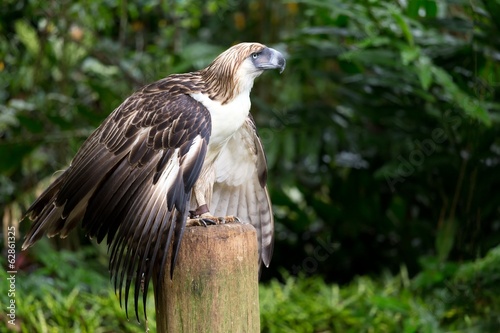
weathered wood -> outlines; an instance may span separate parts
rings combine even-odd
[[[190,227],[186,229],[181,245],[173,278],[170,279],[170,268],[166,268],[162,290],[157,290],[156,285],[154,292],[159,294],[156,310],[157,333],[189,333],[210,332],[255,333],[260,332],[260,321],[258,287],[258,253],[255,229],[250,224],[231,223],[221,225],[202,227]]]

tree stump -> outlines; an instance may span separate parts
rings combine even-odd
[[[170,277],[170,268],[167,264],[161,290],[154,286],[154,291],[158,298],[156,309],[157,333],[194,333],[207,332],[256,333],[260,332],[259,293],[258,295],[258,246],[255,229],[250,224],[230,223],[215,226],[186,228],[172,279]]]

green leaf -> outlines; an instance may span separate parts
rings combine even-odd
[[[421,0],[410,0],[408,3],[407,10],[406,8],[407,15],[413,18],[418,18],[419,14],[419,10],[421,7],[423,1]]]
[[[94,58],[90,57],[85,59],[82,65],[82,69],[83,71],[106,77],[115,75],[119,73],[119,69],[117,66],[107,65],[106,65]]]
[[[32,55],[37,56],[40,51],[40,43],[37,34],[36,30],[23,20],[19,20],[15,22],[15,30],[18,37]]]
[[[0,145],[0,156],[4,156],[9,158],[0,158],[0,172],[8,174],[14,170],[21,168],[21,163],[24,157],[30,153],[35,147],[34,145],[23,143],[17,142],[19,143],[12,143],[4,144]]]
[[[374,64],[389,66],[394,66],[397,58],[398,54],[388,49],[368,49],[366,50],[362,49],[350,51],[344,53],[339,57],[340,59],[355,62],[359,62],[368,65],[376,65]]]
[[[480,121],[487,126],[491,126],[491,119],[485,107],[485,104],[477,99],[471,97],[461,90],[453,81],[451,75],[442,69],[436,66],[431,66],[430,68],[436,82],[442,86],[447,93],[449,93],[454,103],[464,110],[465,113],[471,117]]]
[[[404,46],[401,52],[402,63],[406,66],[411,63],[420,56],[421,52],[420,53],[420,48],[416,47],[408,46]]]
[[[443,262],[447,259],[452,248],[454,243],[456,231],[456,224],[454,220],[445,220],[438,228],[436,238],[436,249],[439,260]]]
[[[391,45],[392,42],[391,39],[386,36],[369,36],[358,43],[357,42],[357,46],[361,48],[378,47],[382,46]]]
[[[5,131],[7,128],[20,125],[19,124],[19,120],[16,116],[16,112],[13,108],[0,105],[0,131]]]
[[[413,46],[414,44],[414,39],[408,24],[402,14],[397,10],[393,8],[392,11],[392,16],[401,29],[405,38],[409,44]]]
[[[426,17],[429,18],[435,18],[437,15],[437,5],[436,1],[432,0],[425,0],[425,5]]]
[[[430,67],[431,64],[429,58],[421,56],[416,64],[417,74],[418,76],[423,89],[427,91],[432,83],[432,71]]]

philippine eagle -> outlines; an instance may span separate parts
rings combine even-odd
[[[268,267],[271,259],[273,243],[273,215],[266,185],[267,169],[263,148],[250,113],[250,94],[255,78],[268,69],[285,70],[285,59],[280,52],[259,43],[240,43],[220,54],[206,69],[183,74],[174,74],[139,89],[118,106],[84,143],[68,167],[38,198],[28,209],[23,219],[29,217],[33,222],[22,246],[25,250],[44,235],[65,237],[80,221],[88,236],[100,243],[106,237],[110,255],[109,269],[116,289],[121,291],[124,283],[126,307],[131,284],[134,279],[134,300],[136,315],[139,291],[144,290],[143,301],[145,306],[149,282],[153,277],[160,285],[169,247],[173,243],[171,266],[173,270],[185,227],[191,224],[238,220],[250,222],[257,230],[261,263]],[[159,265],[159,275],[153,276],[153,265]]]

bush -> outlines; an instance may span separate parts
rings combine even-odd
[[[495,247],[483,258],[460,265],[440,262],[433,258],[425,258],[423,270],[414,279],[409,279],[407,271],[403,266],[397,276],[388,275],[378,279],[359,277],[346,285],[328,284],[319,277],[292,277],[284,274],[284,284],[274,280],[260,288],[262,332],[403,332],[407,333],[428,332],[496,332],[500,330],[500,247]]]
[[[398,275],[387,274],[377,278],[358,277],[346,285],[328,284],[319,276],[303,276],[293,277],[283,272],[283,283],[275,279],[260,286],[261,332],[297,333],[306,332],[403,332],[407,333],[438,332],[494,332],[500,330],[500,247],[492,249],[484,258],[458,265],[442,263],[432,258],[426,258],[421,261],[424,265],[422,272],[413,279],[409,279],[407,270],[402,266]],[[93,247],[78,252],[58,251],[51,250],[47,242],[43,242],[34,257],[40,264],[19,272],[16,276],[16,325],[23,332],[145,332],[144,323],[138,324],[134,318],[127,319],[125,313],[113,291],[104,265],[95,262],[96,252]],[[155,318],[153,297],[149,297],[148,310],[148,327],[155,332]],[[3,282],[0,286],[0,302],[9,305],[8,284]],[[0,273],[2,281],[7,280],[8,275],[3,269]],[[8,318],[4,315],[0,319],[8,329]]]
[[[25,258],[25,253],[18,255],[18,262],[30,263],[15,274],[15,296],[10,298],[7,283],[0,284],[0,300],[2,305],[9,304],[11,299],[15,299],[16,311],[15,326],[9,323],[10,317],[3,315],[0,319],[2,332],[7,328],[13,331],[30,333],[35,332],[51,333],[60,332],[80,332],[84,333],[105,332],[131,332],[141,333],[145,332],[144,321],[141,316],[142,324],[137,323],[133,311],[129,311],[130,319],[126,317],[125,311],[120,305],[118,297],[113,291],[107,272],[106,265],[99,261],[99,257],[95,247],[88,247],[76,252],[64,250],[58,251],[52,250],[47,240],[37,243],[37,251],[32,251],[33,257]],[[154,300],[151,296],[148,300],[148,326],[154,332],[155,326]],[[0,270],[0,278],[3,282],[10,276],[5,270]],[[5,263],[1,262],[4,268]]]

